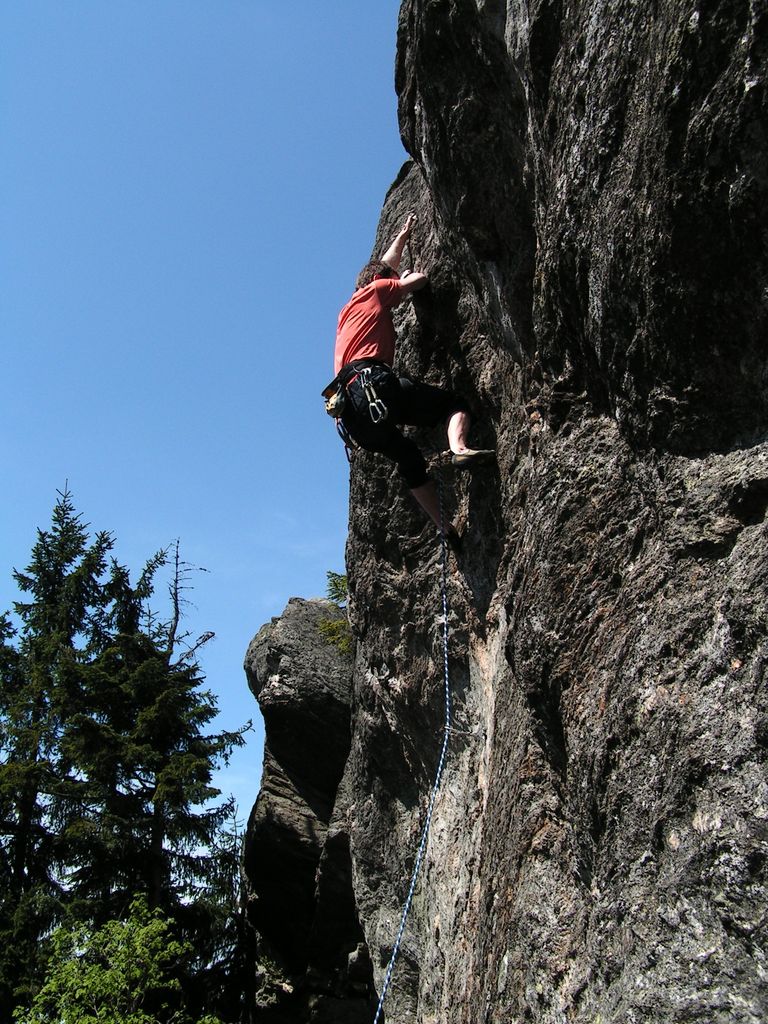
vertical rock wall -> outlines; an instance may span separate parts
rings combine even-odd
[[[400,368],[465,392],[477,416],[476,441],[498,448],[498,466],[465,479],[443,470],[448,505],[467,526],[467,544],[451,576],[451,664],[457,711],[447,776],[387,1013],[400,1021],[759,1021],[766,1017],[766,623],[768,469],[766,363],[766,10],[764,4],[675,2],[406,0],[401,8],[397,76],[402,135],[412,157],[387,197],[375,250],[380,252],[409,209],[419,214],[413,255],[432,283],[400,316]],[[379,985],[395,933],[440,740],[441,686],[439,565],[436,539],[382,459],[360,454],[352,467],[348,556],[352,620],[358,638],[352,744],[347,773],[355,896]]]
[[[400,16],[396,80],[402,136],[411,157],[387,196],[374,252],[381,253],[410,209],[419,215],[412,256],[432,284],[398,313],[399,368],[464,392],[476,413],[476,443],[497,448],[497,465],[468,476],[440,471],[448,510],[466,525],[466,542],[450,578],[451,676],[456,709],[450,752],[422,875],[386,1009],[389,1021],[435,1023],[759,1022],[768,1016],[766,944],[768,824],[766,661],[768,625],[768,395],[766,333],[768,155],[766,105],[767,8],[763,0],[578,0],[403,0]],[[440,742],[442,669],[439,549],[435,535],[383,459],[362,453],[352,463],[347,563],[356,646],[349,754],[332,817],[350,852],[349,888],[380,987],[405,896]],[[439,452],[440,433],[420,440]]]

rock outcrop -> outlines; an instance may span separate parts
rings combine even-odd
[[[385,200],[375,251],[380,253],[410,209],[419,216],[413,255],[432,283],[398,317],[400,369],[465,393],[476,414],[476,442],[497,449],[497,465],[468,477],[441,470],[450,511],[466,525],[466,541],[450,579],[451,673],[457,712],[422,878],[388,1001],[387,1019],[403,1022],[704,1022],[755,1023],[768,1018],[768,819],[766,663],[768,659],[768,346],[768,194],[767,7],[761,2],[590,0],[404,0],[400,16],[396,80],[402,137],[411,156]],[[350,747],[333,817],[350,842],[354,903],[380,988],[403,901],[441,737],[440,556],[435,536],[383,459],[359,453],[352,464],[347,562],[355,653]]]
[[[355,1022],[370,1019],[371,969],[352,894],[349,842],[343,821],[338,821],[333,812],[350,742],[351,657],[323,638],[322,625],[343,619],[345,614],[329,601],[292,599],[282,615],[263,627],[250,644],[245,659],[246,675],[264,717],[266,737],[262,785],[248,824],[243,863],[246,880],[246,915],[253,990],[249,994],[249,1019],[277,1024],[299,1020]]]

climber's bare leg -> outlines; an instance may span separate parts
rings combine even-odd
[[[449,446],[452,453],[457,454],[461,454],[470,450],[467,444],[467,439],[470,426],[470,418],[467,412],[461,411],[457,411],[451,415],[448,421],[447,430]]]
[[[419,504],[439,529],[441,525],[440,508],[439,499],[435,485],[432,481],[428,481],[422,485],[411,489],[411,492]]]

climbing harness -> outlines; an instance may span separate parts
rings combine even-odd
[[[334,419],[337,431],[344,445],[348,461],[351,461],[351,453],[360,449],[360,445],[353,439],[342,419],[345,410],[349,402],[347,389],[352,382],[359,378],[367,404],[370,418],[374,425],[378,425],[386,420],[389,414],[389,410],[376,391],[371,374],[372,369],[377,366],[389,369],[386,365],[378,361],[368,359],[355,361],[344,366],[322,393],[325,403],[326,412]]]
[[[378,1024],[399,952],[407,918],[412,902],[426,846],[435,803],[446,760],[451,729],[451,699],[448,654],[447,543],[444,515],[442,483],[442,474],[438,464],[438,492],[440,519],[441,558],[442,624],[444,691],[444,715],[443,738],[437,769],[430,796],[427,811],[407,896],[389,963],[387,969],[373,1024]]]
[[[371,372],[374,367],[391,368],[376,360],[366,359],[353,361],[342,368],[334,379],[322,392],[326,411],[331,417],[337,420],[341,418],[348,401],[347,388],[355,379],[359,379],[368,405],[369,414],[372,422],[377,425],[388,418],[388,408],[378,394],[373,383]]]
[[[327,387],[322,390],[326,403],[326,413],[335,420],[337,433],[342,441],[348,462],[352,462],[352,452],[359,452],[360,446],[347,429],[342,418],[349,402],[347,389],[354,380],[358,379],[368,402],[368,408],[372,423],[378,424],[384,422],[390,413],[378,394],[371,378],[371,370],[375,367],[386,367],[376,359],[356,359],[342,368]]]
[[[388,409],[377,393],[371,379],[371,367],[369,366],[361,370],[359,377],[368,406],[369,415],[373,424],[378,424],[384,421],[388,416]]]

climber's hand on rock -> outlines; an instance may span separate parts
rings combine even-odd
[[[407,216],[405,223],[400,233],[403,238],[406,239],[410,236],[411,231],[416,222],[415,214],[409,213]]]

